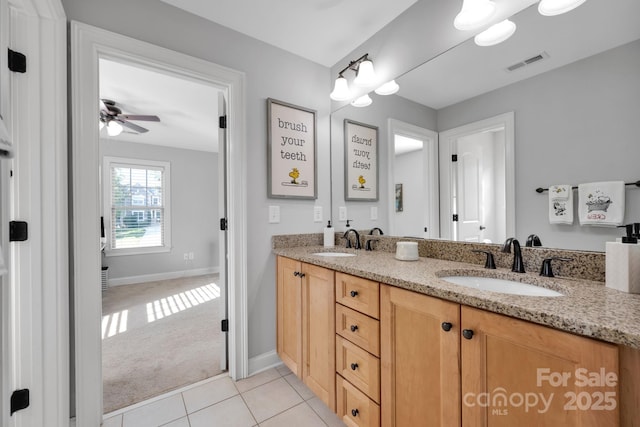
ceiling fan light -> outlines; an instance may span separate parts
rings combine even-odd
[[[336,101],[345,101],[350,99],[352,95],[349,89],[347,79],[340,75],[335,81],[333,90],[330,95],[330,98]]]
[[[372,101],[372,100],[367,93],[351,102],[351,105],[355,107],[365,107],[371,105]]]
[[[376,76],[374,70],[372,60],[366,59],[359,64],[354,82],[357,86],[370,86],[376,83]]]
[[[541,15],[548,16],[553,16],[562,14],[570,11],[576,8],[587,0],[541,0],[538,6],[538,10]]]
[[[122,133],[123,129],[122,125],[116,121],[115,120],[111,120],[107,125],[107,134],[110,136],[117,136]]]
[[[493,25],[486,30],[473,37],[475,42],[478,46],[492,46],[503,42],[512,36],[516,30],[516,24],[507,19],[505,20]]]
[[[399,85],[394,81],[396,80],[392,80],[375,89],[375,93],[379,95],[390,95],[395,94],[399,89]]]
[[[99,119],[99,130],[101,131],[104,127],[105,125],[102,119]]]
[[[496,6],[494,2],[489,0],[463,0],[463,5],[461,10],[455,18],[454,21],[454,27],[463,31],[476,29],[488,23],[496,12]]]

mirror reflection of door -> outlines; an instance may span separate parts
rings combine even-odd
[[[505,201],[505,167],[504,158],[505,148],[504,127],[499,127],[462,137],[456,140],[457,150],[456,174],[457,182],[456,210],[458,214],[457,229],[457,241],[494,243],[506,240]]]
[[[440,200],[441,234],[442,238],[468,242],[501,243],[507,238],[515,235],[514,123],[514,113],[507,113],[441,132],[439,136],[440,176]]]

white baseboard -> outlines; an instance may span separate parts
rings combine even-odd
[[[173,279],[186,277],[190,277],[209,274],[216,274],[220,272],[220,267],[207,267],[209,268],[204,268],[171,272],[150,274],[109,279],[107,281],[107,286],[109,287],[156,281]]]
[[[250,376],[279,365],[283,363],[282,362],[277,354],[275,350],[273,350],[251,358],[250,357],[248,362],[249,368],[249,376]]]

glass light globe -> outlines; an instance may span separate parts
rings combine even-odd
[[[479,46],[490,46],[498,44],[505,41],[515,33],[516,29],[516,24],[507,19],[503,21],[493,25],[481,33],[475,36],[474,41]]]
[[[122,133],[123,129],[122,125],[116,121],[115,120],[111,120],[107,125],[107,132],[109,136],[116,136]]]
[[[587,0],[541,0],[538,6],[539,13],[545,16],[553,16],[562,14],[570,11],[576,8]]]
[[[345,101],[350,99],[351,95],[346,78],[339,76],[335,81],[334,88],[330,95],[330,98],[336,101]]]
[[[460,30],[472,30],[481,27],[489,22],[496,10],[496,6],[494,2],[489,0],[464,0],[463,5],[461,10],[454,20],[454,27]]]
[[[399,85],[394,81],[396,80],[392,80],[388,82],[379,87],[380,88],[375,89],[375,93],[379,94],[380,95],[388,95],[395,94],[399,89]]]
[[[351,105],[355,107],[365,107],[371,105],[372,101],[372,100],[367,93],[351,102]]]
[[[374,70],[372,61],[366,60],[359,64],[356,76],[354,80],[354,84],[361,86],[369,86],[376,83],[376,78]]]

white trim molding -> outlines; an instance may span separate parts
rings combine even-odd
[[[230,220],[228,229],[229,251],[228,283],[229,325],[229,375],[234,379],[245,378],[248,372],[246,224],[245,135],[245,77],[243,73],[197,58],[81,23],[71,22],[71,82],[73,138],[72,142],[73,204],[73,272],[75,329],[75,385],[76,419],[79,426],[99,426],[102,418],[102,395],[100,327],[101,299],[99,282],[101,267],[99,240],[100,195],[97,168],[99,164],[98,141],[98,59],[104,58],[155,69],[216,87],[224,94],[228,103],[228,174],[227,203]]]
[[[249,376],[254,375],[271,368],[278,366],[282,364],[282,362],[275,350],[273,350],[253,357],[249,359]]]
[[[135,284],[156,281],[192,277],[210,274],[220,274],[220,267],[211,267],[209,268],[203,268],[179,271],[132,276],[123,277],[108,279],[107,283],[108,287],[112,287]]]

